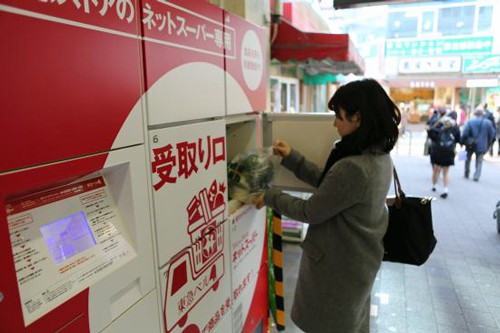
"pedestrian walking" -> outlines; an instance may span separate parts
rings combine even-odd
[[[472,155],[475,155],[475,171],[473,177],[473,181],[478,181],[481,175],[481,171],[484,154],[488,151],[490,145],[494,142],[496,133],[494,128],[490,121],[484,118],[485,113],[483,109],[476,109],[473,118],[466,122],[463,132],[462,131],[461,143],[466,146],[467,154],[465,163],[464,176],[465,178],[469,178]]]
[[[484,103],[483,108],[483,109],[485,113],[484,117],[489,120],[492,124],[496,132],[497,128],[497,127],[493,113],[488,109],[488,103]],[[488,149],[490,157],[491,156],[493,156],[493,146],[494,140],[489,147]]]
[[[497,150],[497,154],[500,158],[500,106],[498,106],[496,111],[497,113],[496,127],[497,139],[497,143],[498,145]]]
[[[432,142],[431,145],[431,149],[430,158],[432,166],[432,191],[436,191],[440,175],[442,172],[443,190],[440,197],[444,199],[448,197],[449,175],[448,173],[449,167],[454,165],[455,153],[455,148],[457,143],[460,143],[460,131],[455,120],[448,116],[444,116],[437,121],[428,131],[428,134]]]
[[[447,110],[444,108],[435,108],[433,112],[429,119],[427,120],[426,124],[427,136],[424,147],[424,155],[430,155],[432,146],[432,141],[430,137],[428,132],[430,128],[432,128],[440,119],[446,115]]]

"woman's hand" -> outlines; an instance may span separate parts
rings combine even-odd
[[[289,156],[291,151],[291,147],[287,142],[279,140],[276,140],[273,144],[273,150],[274,154],[279,155],[283,158],[285,158]]]
[[[258,210],[265,206],[264,198],[264,194],[262,194],[255,196],[252,200],[252,202]]]

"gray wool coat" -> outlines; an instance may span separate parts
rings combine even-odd
[[[386,199],[391,183],[392,175],[392,161],[390,155],[375,149],[356,156],[347,157],[340,160],[329,170],[320,186],[316,188],[311,197],[307,200],[296,198],[286,194],[273,187],[265,192],[265,204],[286,216],[309,224],[307,235],[301,246],[303,250],[291,316],[296,326],[309,333],[326,333],[330,332],[349,333],[369,332],[370,300],[371,290],[382,260],[384,250],[382,240],[387,228],[388,214]],[[282,161],[282,165],[291,170],[300,179],[316,187],[322,170],[307,160],[298,152],[292,149],[291,155]]]

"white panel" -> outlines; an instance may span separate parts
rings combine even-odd
[[[230,228],[231,250],[231,267],[233,306],[233,323],[235,331],[240,331],[248,315],[253,297],[255,293],[257,278],[261,268],[264,263],[263,259],[267,258],[267,252],[263,254],[266,228],[266,209],[257,210],[252,205],[245,205],[229,216]]]
[[[227,182],[225,128],[223,119],[167,128],[150,132],[152,171],[152,179],[159,266],[160,268],[177,253],[194,243],[198,239],[213,225],[221,223],[227,216],[226,210],[227,204]]]
[[[218,326],[214,332],[217,333],[227,333],[234,332],[232,326],[232,318],[231,313],[227,313]]]
[[[149,125],[156,125],[182,121],[200,119],[225,115],[224,86],[224,71],[220,67],[207,63],[195,62],[178,67],[168,72],[156,82],[146,93],[148,105]]]
[[[226,86],[227,94],[226,92],[227,106],[227,114],[229,115],[241,113],[245,113],[252,112],[253,110],[252,106],[245,92],[241,87],[238,81],[233,78],[228,72],[226,75]]]
[[[237,287],[250,275],[257,274],[260,268],[263,263],[262,259],[267,257],[267,253],[263,253],[266,228],[266,209],[257,210],[253,205],[245,205],[229,216],[230,228],[231,252],[231,270],[233,290]]]
[[[145,152],[143,146],[136,146],[130,148],[114,151],[109,154],[102,172],[107,181],[123,221],[124,227],[122,232],[137,253],[137,257],[108,276],[89,288],[89,323],[92,330],[99,331],[105,327],[152,290],[155,284],[154,275],[154,264],[151,235],[151,227],[147,183],[147,173],[145,159]]]
[[[225,221],[192,246],[183,250],[174,257],[161,271],[162,302],[163,306],[162,315],[166,332],[207,332],[213,331],[230,311],[231,307],[230,256],[229,248],[228,223]]]
[[[161,333],[161,322],[157,299],[156,289],[155,289],[139,302],[126,312],[109,326],[101,332],[106,333],[135,333],[139,332],[148,333]]]

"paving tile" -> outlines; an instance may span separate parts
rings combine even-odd
[[[469,327],[481,327],[498,328],[494,316],[490,314],[488,310],[484,311],[473,311],[465,309],[463,313],[466,321]]]
[[[460,329],[455,327],[451,327],[446,325],[442,325],[438,324],[438,332],[441,333],[470,333],[469,329],[467,328]]]
[[[457,313],[439,310],[435,312],[436,321],[438,325],[446,325],[450,327],[461,329],[467,329],[467,325],[466,321],[464,317],[461,313]]]

